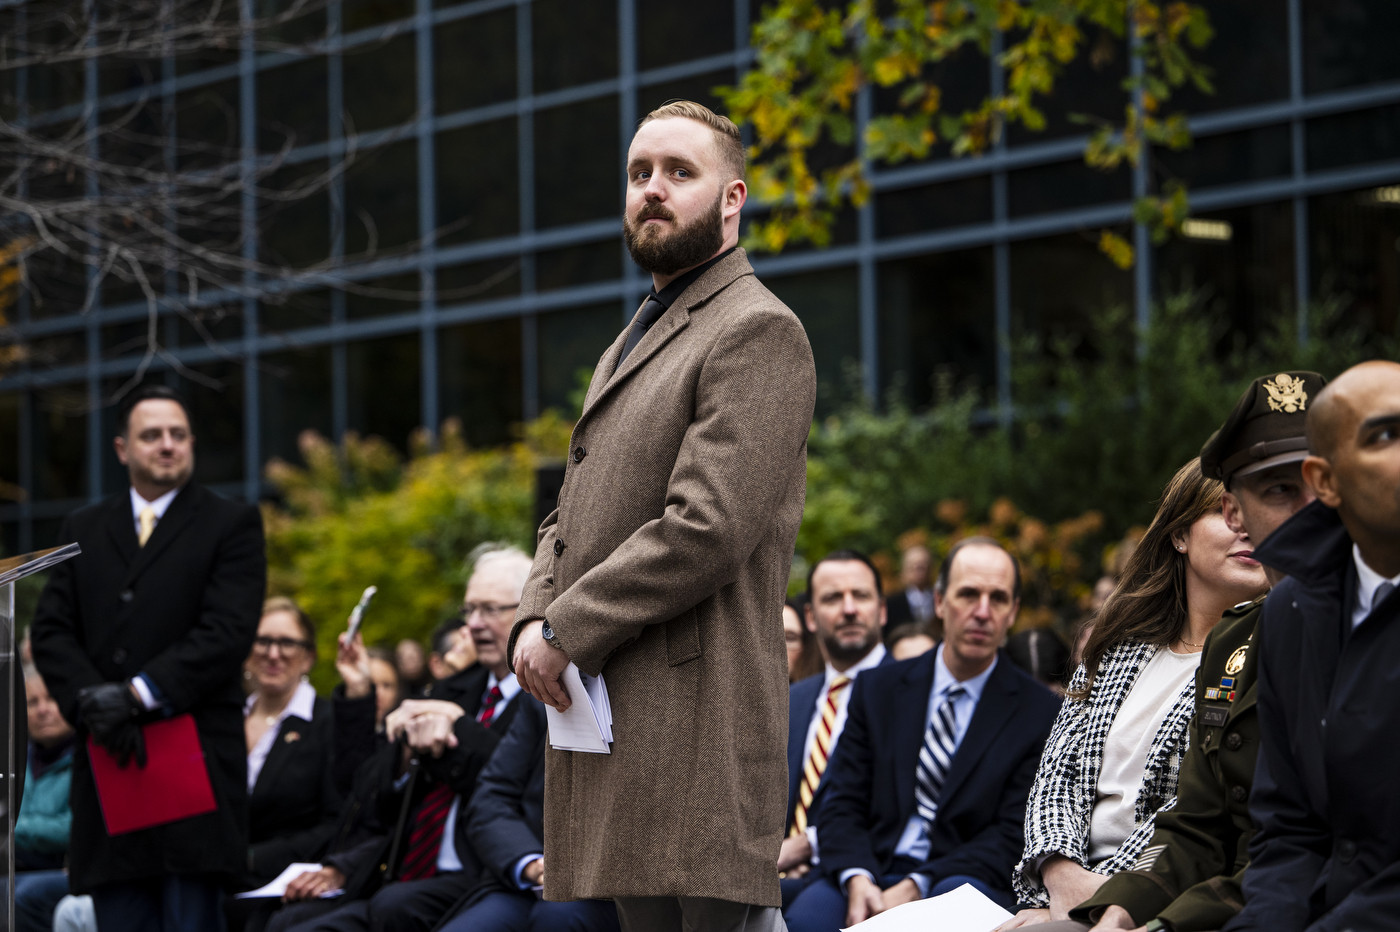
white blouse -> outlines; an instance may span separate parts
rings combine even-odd
[[[280,726],[287,717],[296,716],[310,722],[313,716],[316,693],[313,687],[306,681],[301,681],[288,704],[270,725],[253,747],[249,751],[247,757],[247,789],[250,794],[253,790],[261,770],[280,731]],[[248,697],[245,703],[245,720],[253,708],[257,697],[254,693]]]
[[[1097,798],[1089,824],[1088,855],[1090,864],[1111,856],[1136,828],[1136,807],[1150,750],[1162,723],[1171,712],[1184,688],[1199,666],[1200,652],[1179,654],[1162,647],[1140,672],[1113,721],[1105,741],[1103,759],[1097,785]]]

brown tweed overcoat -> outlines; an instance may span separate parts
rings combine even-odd
[[[781,610],[805,497],[806,441],[814,408],[815,374],[809,342],[797,317],[756,279],[743,250],[737,248],[685,289],[614,373],[626,329],[600,359],[574,434],[558,509],[543,523],[509,647],[525,623],[546,617],[572,660],[587,674],[604,673],[614,719],[612,755],[547,751],[544,818],[545,896],[551,900],[637,896],[699,896],[764,906],[780,906],[776,867],[785,817],[788,692]]]

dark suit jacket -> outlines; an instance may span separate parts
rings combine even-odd
[[[514,720],[479,777],[477,788],[464,814],[467,836],[483,869],[498,889],[518,891],[514,876],[515,866],[524,856],[543,853],[543,817],[545,750],[547,727],[545,705],[523,691],[511,704],[520,706]]]
[[[907,595],[902,591],[891,595],[886,599],[887,619],[885,629],[887,633],[902,625],[919,621],[915,616],[909,603]]]
[[[249,887],[259,886],[272,880],[292,862],[316,862],[324,852],[335,828],[343,797],[335,782],[335,728],[332,702],[317,697],[311,721],[292,715],[283,720],[249,798]]]
[[[930,835],[930,857],[916,870],[937,880],[954,875],[969,875],[994,888],[1010,891],[1010,872],[1022,852],[1025,805],[1044,745],[1061,701],[1002,655],[988,680],[948,773]],[[936,651],[865,672],[854,682],[845,729],[828,767],[817,819],[823,870],[835,880],[848,868],[863,868],[878,878],[891,872],[896,846],[915,807],[914,789],[917,760],[927,723],[928,702],[934,679]]]
[[[470,799],[481,771],[520,710],[523,692],[515,697],[488,728],[476,722],[489,678],[489,670],[478,664],[434,685],[431,698],[456,703],[466,712],[453,727],[459,747],[446,749],[441,757],[421,756],[406,785],[397,786],[402,758],[402,744],[387,746],[363,765],[356,778],[358,786],[346,804],[335,838],[344,839],[324,861],[347,874],[347,894],[352,898],[369,896],[386,881],[396,876],[406,849],[414,811],[435,783],[444,782],[465,800]],[[466,833],[466,814],[460,807],[453,841],[465,871],[480,871]]]
[[[85,686],[125,680],[143,671],[164,695],[174,713],[191,713],[196,723],[218,809],[213,813],[113,837],[107,835],[88,760],[85,729],[80,728],[74,759],[70,875],[73,892],[84,893],[99,884],[190,873],[236,878],[247,869],[246,746],[243,725],[242,665],[250,651],[267,583],[261,517],[256,507],[227,500],[191,482],[176,496],[145,547],[138,546],[128,490],[70,514],[60,530],[59,542],[79,542],[83,554],[55,566],[38,604],[32,628],[33,658],[66,719],[78,725],[77,694]]]
[[[825,671],[792,684],[790,688],[789,728],[788,733],[788,800],[785,825],[791,826],[807,751],[806,743],[808,730],[817,713],[816,704],[825,684]],[[818,801],[815,797],[808,815],[808,824],[815,824],[815,808]],[[895,659],[887,652],[877,668],[893,663]],[[819,794],[828,781],[825,772],[818,788]]]
[[[1245,909],[1225,928],[1279,932],[1394,929],[1400,915],[1400,808],[1395,805],[1395,775],[1400,772],[1400,693],[1395,684],[1400,665],[1400,594],[1394,593],[1353,630],[1351,619],[1358,584],[1350,539],[1336,512],[1316,502],[1296,514],[1256,549],[1257,558],[1291,577],[1275,587],[1265,602],[1256,640],[1259,654],[1258,712],[1261,746],[1249,807],[1257,830],[1250,844],[1250,865],[1244,875]]]

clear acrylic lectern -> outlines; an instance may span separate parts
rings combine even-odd
[[[17,651],[14,584],[20,579],[42,571],[80,553],[79,544],[73,543],[65,546],[0,560],[0,724],[6,736],[0,751],[0,814],[5,830],[3,857],[6,877],[3,893],[4,907],[0,914],[4,930],[14,930],[14,826],[18,813],[18,802],[26,765],[26,747],[20,736],[28,732],[25,726],[26,706],[23,697],[23,676]]]

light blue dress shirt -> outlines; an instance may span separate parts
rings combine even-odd
[[[935,675],[926,710],[924,730],[919,737],[922,742],[935,713],[947,697],[948,691],[960,685],[965,692],[953,702],[955,754],[965,735],[987,681],[998,662],[995,656],[991,665],[980,674],[968,680],[959,682],[945,663],[943,654],[947,644],[939,644],[935,661]],[[916,810],[910,817],[894,853],[921,863],[928,857],[930,846],[927,824]],[[928,896],[932,881],[928,875],[913,873],[908,876],[918,885],[922,897]],[[840,882],[843,889],[852,875],[861,874],[878,883],[876,879],[863,869],[851,868],[841,873]]]

